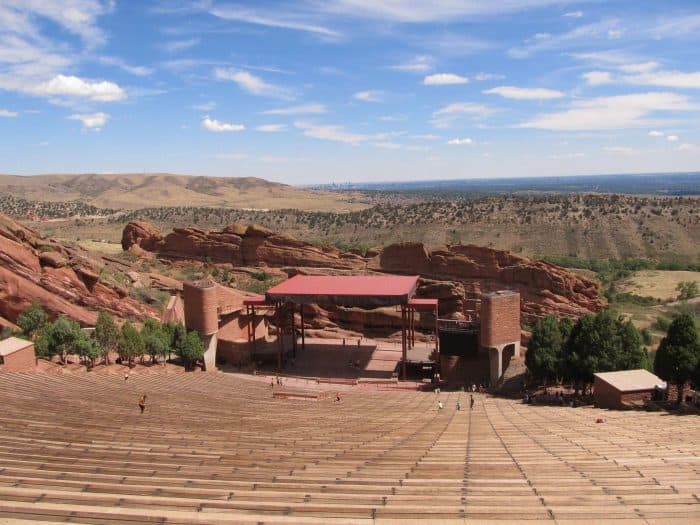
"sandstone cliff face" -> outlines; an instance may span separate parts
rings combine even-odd
[[[205,232],[194,227],[184,228],[176,228],[170,233],[164,236],[150,224],[142,221],[133,221],[125,227],[122,237],[122,247],[127,251],[135,246],[165,257],[200,260],[209,259],[214,262],[230,263],[236,266],[250,266],[265,265],[273,267],[290,266],[315,267],[325,267],[343,269],[362,269],[365,265],[365,260],[359,255],[343,252],[334,248],[322,248],[276,233],[257,225],[252,225],[246,228],[236,224],[230,225],[220,232]]]
[[[599,310],[604,304],[599,297],[598,288],[596,284],[565,269],[542,261],[536,261],[507,252],[471,245],[446,246],[428,252],[422,244],[410,243],[401,243],[388,246],[383,250],[378,259],[368,265],[383,271],[408,274],[419,274],[423,277],[442,283],[444,298],[434,291],[434,296],[441,299],[441,310],[454,309],[455,312],[475,309],[482,293],[507,288],[519,291],[522,299],[522,314],[525,321],[530,322],[536,318],[549,314],[577,317],[583,314]],[[419,295],[430,296],[425,287],[420,287]],[[451,288],[450,283],[456,287],[461,286],[464,291],[460,293],[459,288],[445,292]],[[457,299],[461,293],[463,300]]]
[[[98,308],[122,318],[133,317],[155,316],[156,312],[119,292],[99,280],[103,262],[90,256],[86,251],[78,247],[63,245],[57,242],[41,238],[37,233],[13,221],[0,214],[0,316],[14,322],[21,312],[34,300],[38,301],[52,317],[64,315],[84,325],[95,324]]]
[[[206,258],[239,266],[264,266],[281,269],[288,275],[299,273],[376,273],[421,274],[421,283],[417,293],[418,297],[435,297],[440,299],[440,315],[462,317],[477,309],[482,293],[507,288],[519,291],[521,295],[523,320],[529,323],[538,317],[548,314],[576,317],[599,309],[603,306],[596,284],[560,267],[497,250],[471,245],[443,246],[430,251],[421,243],[402,243],[390,245],[368,257],[331,248],[324,249],[278,234],[259,226],[230,225],[220,232],[204,232],[195,228],[178,228],[164,236],[149,224],[138,221],[125,226],[122,242],[124,249],[144,248],[166,257],[200,260]],[[342,321],[348,315],[329,310],[328,315]],[[367,320],[374,315],[367,312]]]

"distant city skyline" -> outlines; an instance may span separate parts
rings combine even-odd
[[[0,173],[166,172],[221,176],[253,176],[296,185],[355,182],[691,171],[700,171],[700,7],[697,1],[613,1],[511,0],[500,2],[437,0],[345,0],[281,2],[66,0],[55,2],[0,0]]]

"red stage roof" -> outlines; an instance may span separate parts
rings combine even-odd
[[[298,304],[335,304],[353,306],[383,306],[407,304],[417,288],[419,276],[376,275],[368,276],[319,276],[298,275],[269,289],[266,294],[267,300],[274,301],[290,302]]]
[[[264,306],[269,304],[264,296],[258,295],[249,296],[244,299],[243,304],[247,306]]]
[[[427,310],[436,309],[438,305],[438,299],[430,298],[421,298],[423,299],[415,298],[411,298],[408,304],[412,307],[417,310]]]

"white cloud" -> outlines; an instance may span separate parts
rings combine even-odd
[[[212,132],[234,132],[243,131],[246,127],[242,124],[235,124],[223,122],[213,119],[207,116],[202,119],[201,124],[202,128]]]
[[[563,15],[564,17],[575,18],[579,18],[583,17],[584,14],[583,11],[578,11],[568,12]]]
[[[593,71],[582,74],[582,78],[586,81],[588,85],[594,86],[608,84],[612,82],[612,76],[610,72],[598,71]]]
[[[412,135],[411,138],[419,140],[425,140],[432,141],[441,139],[442,137],[432,134],[419,134],[417,135]]]
[[[442,107],[433,113],[433,117],[441,117],[439,116],[466,114],[481,117],[486,117],[494,113],[494,109],[482,104],[475,104],[471,102],[455,102],[454,104],[450,104]]]
[[[664,136],[664,133],[660,131],[652,130],[653,131],[649,131],[648,135],[652,137],[660,137]]]
[[[700,153],[700,146],[688,143],[683,143],[674,148],[675,151],[684,152],[695,152]]]
[[[218,5],[208,10],[212,15],[227,20],[233,20],[256,25],[293,30],[311,33],[324,38],[338,39],[342,36],[339,32],[319,24],[309,23],[312,13],[295,13],[290,9],[248,9],[234,5]]]
[[[191,106],[193,110],[194,109],[200,111],[207,112],[212,110],[217,106],[216,102],[212,101],[208,102]]]
[[[229,80],[234,82],[243,90],[253,95],[287,99],[293,98],[291,94],[287,89],[268,83],[261,78],[246,71],[232,69],[216,68],[214,72],[217,79],[222,80]]]
[[[488,2],[477,0],[460,1],[454,0],[434,0],[430,2],[415,0],[332,0],[322,4],[327,11],[358,17],[404,23],[452,22],[482,15],[494,15],[524,11],[530,8],[534,8],[557,5],[561,2],[554,0],[511,0],[499,2]]]
[[[17,117],[18,113],[14,111],[12,111],[5,109],[0,108],[0,117],[9,118]]]
[[[577,47],[584,41],[589,46],[591,42],[602,40],[606,41],[615,37],[620,29],[618,20],[614,19],[605,19],[598,22],[578,26],[566,32],[554,35],[544,39],[527,39],[522,46],[509,49],[508,54],[514,58],[526,58],[538,52],[554,50],[561,51],[568,48]]]
[[[51,96],[84,97],[94,101],[105,102],[119,101],[127,97],[123,89],[113,82],[105,81],[93,82],[87,81],[75,76],[59,75],[30,89],[36,95]]]
[[[377,102],[381,101],[382,92],[375,90],[365,90],[367,91],[362,91],[354,93],[353,96],[354,99],[366,102]]]
[[[692,103],[688,97],[674,93],[660,92],[645,93],[592,98],[572,101],[569,109],[564,111],[538,115],[533,119],[517,127],[556,130],[586,130],[619,129],[648,126],[649,122],[645,119],[652,113],[660,111],[697,111],[700,107]]]
[[[108,114],[101,112],[91,114],[73,114],[66,118],[79,121],[83,124],[83,129],[91,129],[95,131],[100,131],[102,127],[106,124],[110,117]]]
[[[179,40],[169,41],[161,43],[160,46],[162,49],[168,52],[173,53],[189,49],[199,44],[200,40],[199,38],[191,38],[193,39]]]
[[[565,96],[563,92],[555,90],[543,88],[523,88],[511,86],[500,86],[482,91],[486,94],[496,94],[506,98],[520,100],[540,100],[560,98]]]
[[[404,121],[408,118],[406,115],[400,114],[396,114],[398,115],[385,115],[378,117],[378,120],[386,122],[391,122]]]
[[[285,130],[287,125],[283,124],[266,124],[264,125],[260,125],[255,128],[257,131],[266,132],[280,132]]]
[[[628,147],[620,146],[607,146],[603,148],[606,152],[628,155],[632,155],[638,152],[632,148]]]
[[[667,141],[671,142],[675,142],[679,140],[679,137],[676,135],[669,135],[666,137]]]
[[[479,72],[474,78],[478,81],[496,80],[500,80],[506,77],[503,75],[483,72]]]
[[[424,77],[423,82],[424,85],[446,85],[465,84],[469,82],[468,78],[456,74],[448,73],[442,73],[440,74],[435,74]]]
[[[316,124],[303,121],[295,121],[294,126],[303,131],[304,136],[315,138],[321,140],[340,142],[348,144],[357,145],[370,139],[371,137],[367,135],[359,134],[346,131],[342,126],[336,125],[328,125]]]
[[[585,157],[585,153],[581,152],[575,152],[571,153],[555,154],[548,155],[549,159],[557,160],[570,159],[576,159]]]
[[[136,66],[128,64],[122,59],[118,57],[108,56],[98,57],[97,61],[103,64],[114,66],[136,76],[147,76],[153,73],[153,69],[145,66]]]
[[[619,69],[627,73],[646,73],[656,69],[659,67],[659,63],[655,61],[649,61],[641,63],[627,63],[619,65]]]
[[[473,143],[472,139],[470,138],[456,138],[448,141],[447,144],[452,145],[472,145]]]
[[[650,85],[666,87],[700,89],[700,71],[694,72],[666,71],[652,71],[637,75],[624,77],[625,83],[640,85]]]
[[[414,73],[423,73],[432,69],[432,64],[433,60],[431,56],[427,55],[418,55],[408,62],[391,66],[389,68],[399,71]]]
[[[392,142],[376,142],[372,144],[372,145],[377,148],[389,150],[397,150],[402,149],[402,148],[401,144],[396,143]]]
[[[314,114],[321,114],[326,113],[327,110],[325,105],[316,103],[312,103],[306,104],[282,108],[279,108],[263,111],[262,114],[269,115],[291,115]]]
[[[7,22],[13,31],[29,34],[38,34],[35,23],[36,18],[47,19],[73,34],[78,36],[86,43],[91,46],[104,42],[104,35],[97,25],[98,17],[110,11],[113,6],[113,2],[104,2],[97,0],[63,0],[59,2],[36,0],[11,0],[2,3],[0,7],[2,20]]]
[[[445,106],[432,113],[433,118],[431,122],[438,128],[447,128],[456,120],[464,116],[470,116],[474,118],[483,118],[489,116],[496,111],[489,106],[473,103],[454,103]]]

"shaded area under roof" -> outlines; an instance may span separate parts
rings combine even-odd
[[[418,283],[419,276],[376,275],[366,276],[319,276],[297,275],[269,289],[266,294],[267,300],[273,302],[290,302],[296,304],[332,304],[350,306],[368,306],[373,307],[399,305],[406,305],[415,293]]]

